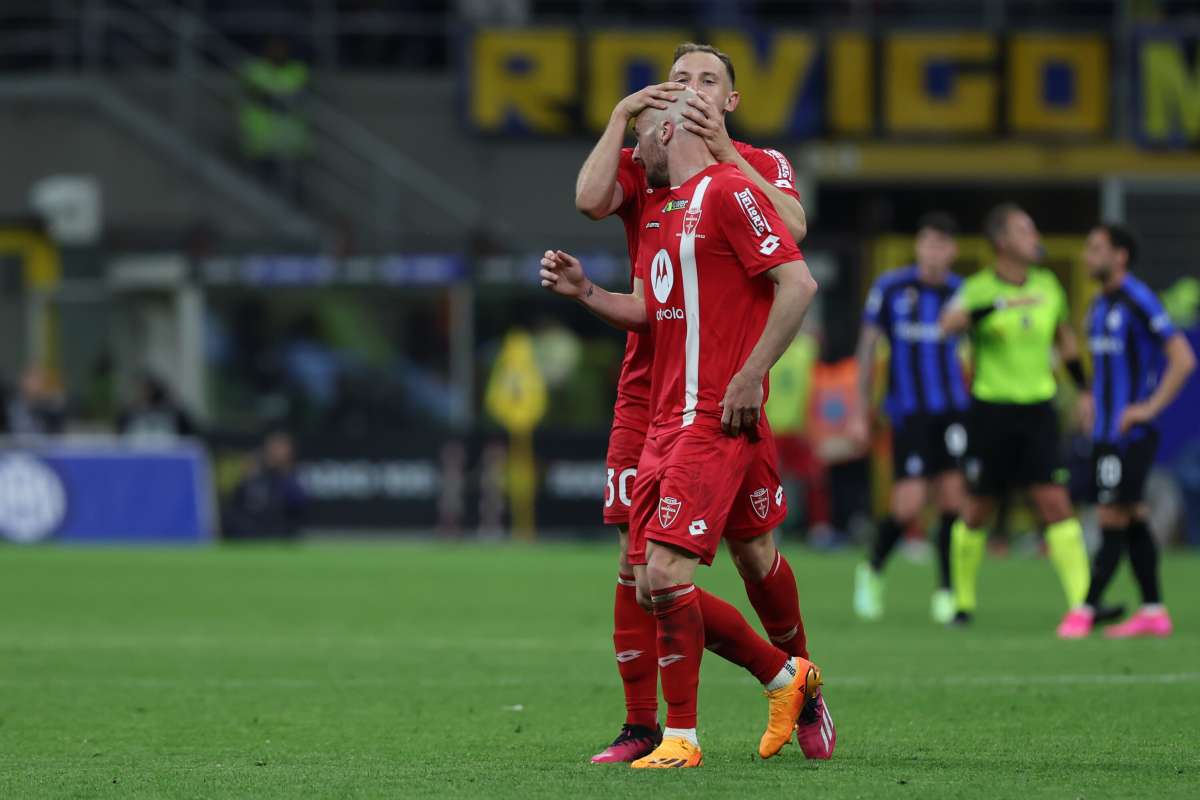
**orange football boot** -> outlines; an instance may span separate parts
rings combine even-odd
[[[700,748],[684,738],[671,736],[664,738],[659,746],[648,755],[631,763],[631,768],[639,769],[644,768],[686,768],[699,767],[704,763]]]
[[[795,676],[789,685],[779,689],[764,691],[764,695],[768,698],[769,709],[768,724],[759,744],[759,756],[764,759],[777,755],[785,744],[790,740],[799,718],[807,702],[818,694],[822,681],[820,670],[808,660],[794,656],[791,661],[796,670]]]

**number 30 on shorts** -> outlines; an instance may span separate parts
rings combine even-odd
[[[614,485],[615,470],[610,468],[607,472],[607,482],[605,496],[605,508],[611,508],[618,496],[622,505],[626,507],[631,506],[631,497],[630,490],[632,481],[636,476],[637,468],[627,468],[621,471]]]

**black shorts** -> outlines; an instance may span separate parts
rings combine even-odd
[[[1154,462],[1158,446],[1159,436],[1156,430],[1147,430],[1140,438],[1124,443],[1096,443],[1093,448],[1092,469],[1093,500],[1100,505],[1135,505],[1142,502],[1146,480]]]
[[[1069,473],[1062,458],[1057,412],[1049,401],[1035,404],[999,404],[973,400],[968,415],[968,441],[964,472],[971,494],[978,496],[997,496],[1009,489],[1041,484],[1069,482]]]
[[[959,469],[961,459],[966,452],[967,434],[963,416],[955,413],[941,414],[914,414],[894,422],[892,443],[894,480],[917,478],[929,478],[947,471]]]

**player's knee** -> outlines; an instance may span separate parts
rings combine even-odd
[[[668,547],[654,547],[648,556],[648,560],[645,570],[646,582],[651,590],[662,590],[689,581],[688,560],[680,553]]]
[[[916,519],[920,512],[922,504],[912,502],[906,498],[892,503],[891,508],[891,513],[893,517],[902,528],[906,528],[912,524]]]
[[[1073,513],[1073,509],[1066,491],[1062,490],[1042,495],[1035,501],[1044,524],[1051,525],[1065,520],[1071,517]]]
[[[1128,508],[1121,506],[1105,505],[1098,507],[1097,513],[1097,521],[1101,528],[1126,528],[1131,522],[1133,516]]]
[[[915,480],[904,480],[893,489],[890,505],[890,514],[903,526],[907,526],[915,520],[925,502],[925,489],[923,481]]]
[[[963,522],[970,528],[975,529],[981,528],[985,523],[990,510],[987,504],[974,499],[968,500],[962,513]]]
[[[741,541],[729,540],[729,551],[736,568],[743,580],[757,583],[765,579],[774,565],[776,548],[772,531],[749,540]]]

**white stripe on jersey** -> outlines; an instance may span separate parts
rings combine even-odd
[[[698,396],[700,337],[700,308],[695,247],[695,229],[689,234],[685,226],[680,242],[679,258],[686,326],[685,351],[685,394],[681,427],[689,426],[695,419]],[[698,183],[685,214],[700,214],[705,193],[712,176],[706,176]]]

